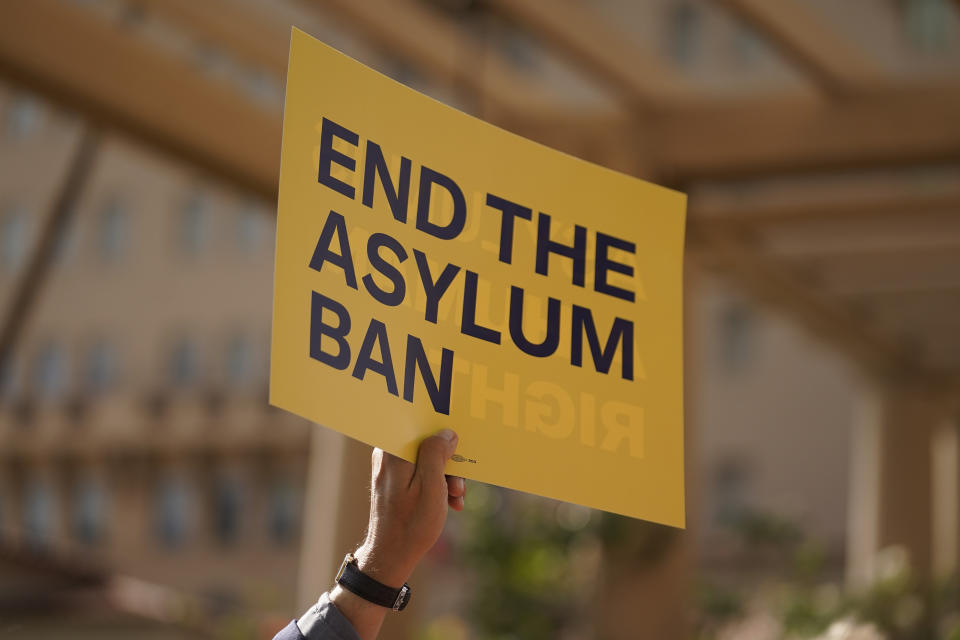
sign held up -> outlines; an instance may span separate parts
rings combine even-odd
[[[442,427],[455,428],[461,440],[449,473],[676,526],[683,526],[682,325],[682,257],[685,197],[681,194],[593,165],[521,138],[434,101],[383,76],[295,29],[292,36],[285,109],[279,202],[271,372],[271,403],[413,461],[419,440]]]

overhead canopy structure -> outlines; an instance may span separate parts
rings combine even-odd
[[[960,215],[960,81],[935,78],[907,85],[829,26],[829,18],[795,1],[716,0],[717,6],[750,23],[809,80],[812,93],[729,98],[705,95],[670,62],[644,46],[599,13],[572,1],[494,0],[487,10],[497,16],[457,16],[419,0],[301,1],[290,7],[290,15],[313,11],[319,23],[331,17],[387,55],[437,83],[461,88],[486,117],[514,131],[605,164],[688,190],[691,194],[691,248],[709,267],[727,272],[758,294],[778,304],[881,375],[923,376],[947,389],[960,375],[960,333],[943,327],[960,326]],[[210,2],[129,0],[130,15],[112,16],[55,0],[38,0],[4,6],[0,30],[0,70],[11,82],[28,87],[102,125],[134,137],[248,191],[272,199],[277,187],[280,114],[229,83],[213,81],[197,64],[140,36],[136,20],[157,19],[281,82],[289,19],[244,0]],[[468,26],[497,18],[508,20],[599,81],[610,92],[618,109],[566,107],[561,95],[551,107],[549,89]],[[772,234],[809,223],[834,250],[782,255],[766,241]],[[872,228],[879,219],[889,231],[878,246],[863,247],[856,230]],[[893,318],[886,311],[922,294],[925,313]],[[926,230],[936,256],[906,232]],[[835,176],[822,186],[808,176],[830,170]],[[752,189],[763,180],[775,181],[777,188]],[[915,168],[937,167],[932,179]],[[843,174],[851,176],[847,190],[837,184]]]

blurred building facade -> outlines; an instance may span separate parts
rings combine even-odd
[[[287,611],[295,593],[309,430],[303,421],[268,407],[266,400],[272,284],[273,224],[264,206],[200,179],[124,141],[108,137],[99,150],[92,173],[57,244],[52,273],[7,366],[0,417],[0,536],[6,546],[56,554],[194,593],[253,601]],[[78,141],[80,124],[29,95],[5,88],[2,95],[3,142],[0,146],[0,224],[3,228],[1,290],[9,298]]]

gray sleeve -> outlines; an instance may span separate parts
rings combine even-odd
[[[328,595],[324,593],[315,605],[302,615],[296,623],[301,633],[306,640],[361,640],[349,621],[329,599]]]

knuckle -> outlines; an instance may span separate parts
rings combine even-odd
[[[423,441],[420,448],[421,455],[426,454],[433,456],[441,456],[445,454],[446,450],[446,444],[444,440],[438,436],[430,436]]]
[[[383,483],[386,473],[386,462],[383,450],[375,448],[372,453],[371,459],[372,479],[374,485],[379,485]]]

